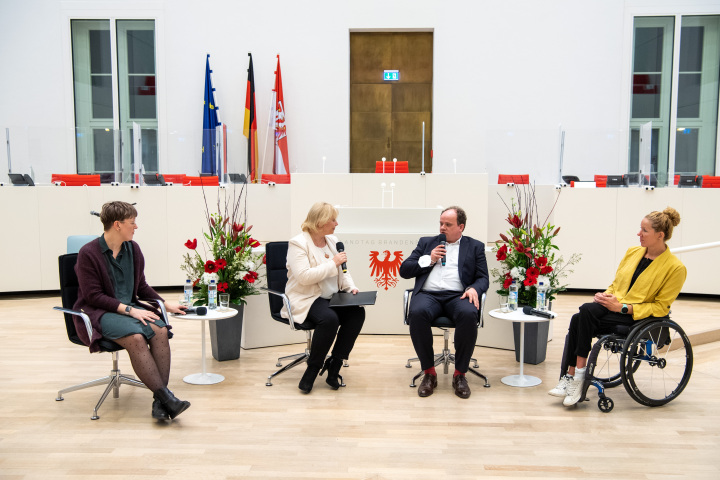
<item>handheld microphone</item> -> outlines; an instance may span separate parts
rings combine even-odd
[[[543,311],[535,309],[529,306],[525,306],[524,308],[523,306],[523,313],[526,315],[532,315],[541,317],[551,319],[555,318],[555,314],[551,312]]]
[[[186,314],[195,314],[201,316],[206,315],[207,313],[207,307],[203,306],[200,306],[196,307],[188,307],[185,311]]]
[[[339,254],[340,253],[344,252],[344,246],[343,242],[337,242],[336,247],[336,248]],[[347,269],[346,262],[343,262],[341,266],[343,273],[347,273]]]
[[[100,217],[100,213],[91,210],[90,213],[90,214],[95,216]]]
[[[447,242],[446,239],[446,235],[441,233],[439,236],[439,240],[441,245],[446,246]],[[441,266],[445,266],[446,264],[446,257],[443,255],[440,260],[441,262]]]

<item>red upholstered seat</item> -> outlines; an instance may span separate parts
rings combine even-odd
[[[505,184],[509,183],[522,184],[529,184],[529,174],[519,175],[512,175],[498,174],[498,184]]]
[[[607,175],[594,175],[594,180],[596,184],[596,187],[600,188],[604,188],[607,187]]]
[[[702,188],[720,188],[720,176],[708,176],[704,175],[702,178]]]
[[[186,183],[186,175],[184,174],[163,174],[163,177],[166,183],[174,183],[172,184],[180,185]]]
[[[291,174],[261,174],[261,184],[268,184],[269,182],[273,182],[277,184],[291,184]]]
[[[51,178],[51,182],[61,182],[61,186],[100,186],[101,184],[100,174],[52,174]]]
[[[380,161],[376,161],[376,168],[375,173],[409,173],[409,168],[408,161],[399,161],[395,162],[389,161],[384,162]],[[383,163],[385,164],[383,168]],[[384,167],[384,172],[382,171]]]
[[[185,181],[184,179],[183,185],[190,186],[219,186],[219,178],[216,176],[201,177],[195,176],[185,176]],[[167,177],[166,180],[167,183]]]

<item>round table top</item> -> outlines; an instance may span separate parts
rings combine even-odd
[[[177,314],[172,314],[174,318],[192,320],[217,320],[226,319],[234,316],[237,314],[237,310],[233,308],[222,309],[219,307],[215,309],[208,309],[206,315],[188,314],[183,315]]]
[[[489,315],[494,318],[511,321],[520,322],[540,322],[552,320],[550,319],[533,315],[525,315],[521,309],[514,311],[507,312],[503,312],[499,309],[494,309],[489,312]],[[547,312],[556,316],[554,312],[549,311]]]

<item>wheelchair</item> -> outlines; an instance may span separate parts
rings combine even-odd
[[[579,403],[588,400],[587,391],[591,385],[598,390],[598,408],[605,413],[609,413],[614,407],[614,401],[605,394],[605,390],[622,384],[630,397],[640,404],[651,407],[665,405],[681,394],[691,377],[693,362],[693,353],[689,339],[681,327],[668,317],[655,317],[642,320],[633,326],[617,325],[609,331],[601,332],[588,357],[585,379]],[[567,335],[561,368],[561,376],[567,372],[569,354],[567,350]]]

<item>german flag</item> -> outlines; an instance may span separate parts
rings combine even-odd
[[[247,83],[246,100],[243,133],[248,139],[248,176],[251,183],[258,183],[258,153],[257,130],[256,107],[255,96],[254,73],[251,53],[248,53],[249,59],[248,78]]]

